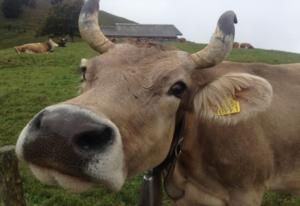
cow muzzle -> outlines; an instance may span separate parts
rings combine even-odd
[[[28,162],[33,173],[40,181],[51,185],[58,184],[67,189],[77,192],[81,192],[78,188],[84,190],[92,185],[91,182],[100,183],[115,191],[120,189],[125,181],[126,175],[124,164],[124,157],[121,136],[116,125],[107,118],[103,116],[97,115],[89,110],[77,106],[64,104],[48,107],[37,114],[26,126],[21,133],[17,142],[16,148],[16,152],[19,158]]]

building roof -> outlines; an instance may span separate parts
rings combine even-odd
[[[179,36],[183,34],[173,25],[149,24],[144,24],[124,23],[116,23],[115,26],[102,26],[101,29],[105,35],[113,37],[157,37],[155,38],[163,37],[165,38],[170,37],[177,38],[175,37]]]

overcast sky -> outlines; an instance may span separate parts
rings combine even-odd
[[[150,0],[101,0],[100,7],[101,9],[119,16],[121,16],[140,23],[149,24],[173,24],[183,33],[184,37],[189,40],[202,43],[207,42],[215,28],[218,18],[225,10],[234,10],[238,17],[239,22],[236,26],[236,41],[241,42],[248,42],[259,48],[282,50],[296,52],[300,53],[300,0],[204,0]]]

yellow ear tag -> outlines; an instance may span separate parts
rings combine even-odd
[[[240,113],[240,102],[232,98],[228,100],[229,104],[228,106],[224,105],[222,105],[218,106],[217,110],[216,115],[220,116],[224,116],[233,114]]]

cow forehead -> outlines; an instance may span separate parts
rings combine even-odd
[[[159,47],[154,46],[148,47],[145,46],[139,47],[135,45],[125,44],[116,45],[116,46],[108,52],[104,54],[91,59],[89,61],[87,64],[88,70],[94,70],[93,72],[96,76],[98,72],[103,76],[122,74],[135,74],[135,76],[140,76],[148,79],[157,78],[162,75],[168,75],[168,73],[177,73],[174,71],[178,70],[177,74],[178,73],[193,69],[195,65],[192,61],[189,54],[185,52],[177,50],[169,50]]]

